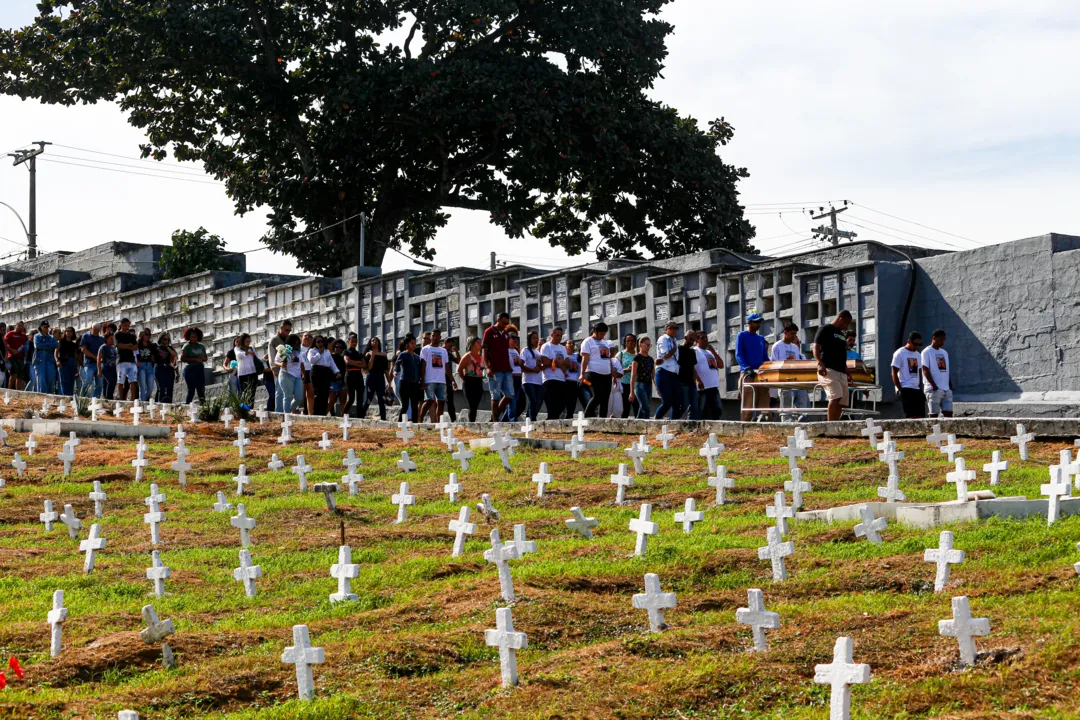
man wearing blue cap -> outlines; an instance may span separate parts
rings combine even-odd
[[[759,333],[763,319],[761,314],[754,312],[747,317],[747,329],[738,333],[735,346],[736,360],[740,367],[739,387],[740,391],[740,403],[743,398],[742,389],[744,382],[753,382],[756,377],[758,368],[767,360],[767,342]],[[767,407],[767,390],[760,388],[754,388],[752,406],[757,407]],[[742,410],[740,420],[749,421],[753,419],[753,411]]]

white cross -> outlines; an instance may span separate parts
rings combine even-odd
[[[717,459],[726,446],[720,444],[714,446],[707,443],[698,451],[699,456],[707,458],[708,468],[709,473],[715,473],[717,466]],[[715,440],[715,434],[711,434],[709,440]]]
[[[39,444],[34,438],[33,432],[28,435],[28,439],[25,444],[27,451],[28,456],[34,456],[34,450]]]
[[[965,552],[953,548],[954,538],[952,531],[941,531],[939,538],[939,548],[927,548],[924,552],[924,561],[936,563],[935,590],[936,594],[942,592],[948,583],[950,578],[951,564],[963,563],[965,559]]]
[[[516,686],[518,682],[516,658],[516,650],[528,648],[527,634],[514,631],[511,607],[496,609],[496,629],[485,629],[485,645],[493,647],[497,647],[499,652],[502,684],[503,688]]]
[[[881,443],[880,441],[875,449],[880,452],[884,452],[892,441],[891,434],[888,430],[883,432]]]
[[[830,709],[830,720],[850,720],[851,684],[867,684],[870,680],[870,666],[866,664],[853,664],[853,643],[851,637],[839,637],[835,644],[832,664],[819,664],[815,666],[814,682],[831,686]]]
[[[659,633],[668,626],[665,622],[664,611],[675,607],[677,602],[676,593],[662,592],[658,574],[649,573],[644,576],[645,582],[645,593],[632,595],[632,606],[636,609],[646,609],[649,618],[650,632]]]
[[[860,431],[861,436],[869,437],[871,448],[875,450],[877,449],[877,442],[876,437],[882,430],[882,426],[876,423],[873,418],[867,418],[865,422],[865,428]]]
[[[443,442],[447,447],[448,450],[452,452],[455,447],[457,443],[457,439],[455,438],[454,431],[453,427],[448,427],[444,438]]]
[[[213,508],[215,512],[226,512],[232,509],[233,505],[227,501],[225,494],[221,491],[217,491],[217,501],[214,505]]]
[[[177,424],[177,430],[174,434],[174,438],[179,442],[185,440],[188,434],[184,430],[182,424]]]
[[[152,399],[150,399],[147,409],[149,418],[152,420],[155,419],[155,413],[157,409],[157,403]]]
[[[61,400],[57,408],[58,413],[62,414],[66,412],[68,408],[66,401],[66,397],[61,399]],[[77,418],[77,411],[75,415]]]
[[[177,449],[177,460],[171,464],[171,469],[178,472],[178,481],[181,487],[186,486],[186,472],[192,469],[192,465],[187,462],[186,458],[189,452],[182,444],[181,440],[181,446]]]
[[[639,517],[631,520],[629,524],[629,530],[637,534],[634,554],[637,556],[645,556],[647,552],[648,540],[648,536],[657,534],[659,530],[657,523],[651,522],[652,509],[652,505],[647,503],[642,503],[640,510]]]
[[[794,553],[794,542],[782,542],[782,537],[777,527],[768,527],[767,532],[767,545],[757,549],[759,560],[770,560],[772,565],[773,581],[782,581],[787,579],[786,563],[784,559]]]
[[[992,456],[992,462],[983,465],[983,471],[990,473],[991,477],[990,482],[991,487],[999,484],[1000,480],[1000,473],[1008,469],[1009,466],[1008,461],[1001,461],[1001,450],[994,450]]]
[[[410,487],[408,482],[401,482],[399,488],[399,492],[391,496],[392,503],[398,505],[398,511],[395,523],[400,524],[406,522],[406,508],[411,505],[415,504],[415,496],[409,494]]]
[[[803,498],[803,493],[810,492],[812,489],[811,483],[803,481],[803,476],[802,469],[796,468],[791,473],[791,480],[784,482],[784,490],[792,493],[793,498],[791,508],[796,511],[803,507],[804,503]]]
[[[947,473],[946,478],[947,482],[956,484],[957,496],[958,501],[963,502],[968,501],[968,482],[976,481],[977,473],[966,469],[966,462],[964,458],[960,457],[955,459],[955,471]]]
[[[338,492],[340,488],[337,483],[324,483],[315,484],[313,488],[315,492],[323,494],[329,512],[338,513],[333,495]]]
[[[132,416],[133,420],[133,426],[140,426],[140,416],[145,410],[136,404],[131,408],[130,412]]]
[[[499,579],[502,599],[507,602],[513,602],[515,597],[509,563],[510,560],[519,559],[520,555],[516,545],[512,542],[506,544],[502,543],[497,529],[492,529],[490,533],[491,548],[484,551],[484,559],[488,562],[496,565]]]
[[[259,407],[255,413],[260,425],[266,424],[264,423],[269,417],[269,412],[263,407]]]
[[[477,509],[485,518],[486,522],[490,524],[493,521],[497,521],[501,518],[499,511],[493,507],[491,498],[489,494],[485,493],[481,495],[481,501],[476,505]]]
[[[91,526],[88,538],[80,542],[79,551],[86,553],[84,564],[84,572],[89,575],[94,569],[96,552],[105,548],[107,543],[105,538],[101,536],[100,524],[94,523]]]
[[[805,449],[799,447],[797,438],[793,437],[788,437],[788,444],[784,447],[780,448],[780,456],[788,458],[788,466],[789,472],[798,467],[798,459],[806,457],[807,453]]]
[[[1051,482],[1040,486],[1040,493],[1048,498],[1048,507],[1047,521],[1050,526],[1058,520],[1060,512],[1060,498],[1070,495],[1071,485],[1063,470],[1057,466],[1050,467]]]
[[[476,524],[469,522],[471,510],[468,506],[462,506],[459,511],[458,519],[449,521],[448,529],[455,533],[455,537],[452,554],[452,557],[460,557],[464,552],[464,548],[467,536],[475,533],[477,528]]]
[[[289,429],[296,424],[292,418],[290,413],[286,413],[283,417],[281,425],[283,429]]]
[[[809,438],[808,431],[802,427],[796,427],[795,432],[795,436],[799,447],[805,449],[814,449],[814,441]]]
[[[872,511],[867,505],[863,505],[860,509],[860,515],[862,522],[858,524],[854,528],[855,537],[864,537],[872,543],[879,543],[883,542],[879,533],[887,527],[887,522],[885,517],[875,519]]]
[[[199,410],[197,405],[193,400],[188,407],[188,418],[190,423],[195,424],[199,422],[198,415]]]
[[[9,405],[12,399],[10,391],[6,391],[3,400],[5,405]]]
[[[100,518],[103,516],[103,506],[107,499],[107,495],[102,489],[100,481],[93,481],[93,491],[89,493],[88,497],[94,504],[94,511],[95,517]]]
[[[352,562],[350,545],[343,545],[339,547],[338,562],[332,565],[330,571],[330,577],[338,579],[338,592],[328,595],[331,603],[357,600],[358,596],[351,591],[351,581],[359,576],[360,566]]]
[[[578,459],[580,452],[585,449],[586,445],[577,435],[573,435],[570,440],[565,446],[565,449],[569,451],[573,459]]]
[[[528,553],[536,552],[537,546],[537,542],[526,540],[526,526],[523,524],[516,524],[514,527],[514,543],[518,550],[519,555],[523,556]]]
[[[1028,444],[1035,441],[1035,435],[1026,431],[1025,425],[1019,423],[1016,427],[1016,435],[1009,438],[1011,443],[1018,445],[1021,460],[1028,461]]]
[[[239,551],[239,567],[233,570],[234,581],[243,583],[246,596],[250,598],[256,597],[257,593],[256,580],[264,576],[260,566],[252,564],[252,558],[250,552],[246,547]]]
[[[785,493],[782,491],[777,491],[774,495],[774,505],[766,506],[766,513],[767,517],[776,519],[776,526],[782,536],[789,532],[788,524],[787,520],[794,517],[794,508],[787,507],[785,501]]]
[[[439,432],[441,442],[445,444],[446,440],[446,432],[451,426],[451,421],[448,413],[444,413],[435,425],[435,427]]]
[[[77,539],[83,523],[77,518],[71,505],[65,504],[63,513],[59,518],[60,522],[66,526],[69,534],[69,539]]]
[[[627,474],[627,465],[621,462],[618,467],[618,473],[614,475],[610,475],[610,482],[617,485],[617,492],[616,503],[620,505],[624,503],[625,499],[625,492],[626,488],[633,486],[633,477]]]
[[[230,408],[226,407],[221,415],[221,419],[224,424],[225,431],[230,429],[230,424],[234,417],[231,412]]]
[[[159,504],[159,505],[164,503],[166,499],[166,495],[159,492],[157,484],[151,483],[148,496],[144,500],[144,504],[148,507],[155,503]]]
[[[1,425],[0,428],[0,447],[7,447],[6,439],[8,436],[8,434]]]
[[[63,624],[68,620],[68,611],[64,606],[64,590],[56,590],[53,594],[53,605],[47,616],[47,621],[50,626],[51,632],[50,657],[54,658],[60,655],[62,651],[62,630]]]
[[[644,473],[643,460],[649,451],[649,447],[645,443],[645,436],[640,436],[639,442],[632,444],[630,448],[623,452],[633,461],[636,473],[640,474]]]
[[[124,409],[122,404],[119,400],[114,403],[113,413],[114,417],[118,418],[122,416]]]
[[[1059,464],[1050,466],[1051,470],[1056,467],[1061,468],[1066,485],[1070,488],[1070,492],[1066,495],[1071,495],[1072,478],[1080,471],[1080,464],[1072,459],[1071,453],[1070,449],[1066,448],[1059,451]]]
[[[242,547],[246,547],[251,546],[250,531],[254,529],[256,525],[255,519],[248,517],[245,504],[240,502],[237,506],[237,515],[230,518],[230,524],[234,527],[240,529],[241,543]]]
[[[250,484],[250,479],[246,474],[246,467],[244,464],[240,464],[238,468],[238,475],[231,479],[236,483],[236,489],[235,496],[241,496],[244,494],[244,489],[246,485]]]
[[[970,666],[976,663],[977,653],[974,637],[983,636],[990,634],[990,626],[988,618],[971,618],[969,599],[965,596],[952,598],[953,619],[939,621],[938,626],[940,636],[958,638],[961,665]]]
[[[469,470],[469,461],[475,454],[465,446],[463,442],[457,442],[457,452],[452,453],[452,458],[455,460],[460,462],[461,471],[463,472]]]
[[[27,463],[21,459],[20,455],[16,452],[11,463],[12,467],[17,471],[17,475],[20,479],[24,477],[24,473],[27,467]]]
[[[47,416],[50,407],[48,397],[44,397],[42,402],[42,406],[41,410],[42,416]]]
[[[283,421],[281,435],[277,438],[276,442],[284,446],[291,442],[292,438],[290,429],[291,425]]]
[[[236,429],[237,438],[233,443],[234,446],[238,448],[238,457],[242,459],[245,458],[245,448],[250,442],[246,436],[248,432],[245,421],[241,419]]]
[[[154,545],[160,544],[160,524],[166,521],[166,514],[160,510],[160,505],[152,499],[149,506],[148,512],[144,514],[144,523],[150,525],[151,541]]]
[[[142,615],[147,627],[139,633],[140,639],[146,644],[162,643],[162,663],[165,668],[175,667],[175,659],[171,649],[165,641],[168,636],[174,633],[174,627],[171,620],[160,621],[156,612],[152,605],[142,607]]]
[[[708,477],[707,484],[712,487],[716,487],[716,505],[722,505],[726,503],[726,490],[734,488],[734,479],[729,477],[728,478],[726,466],[718,466],[716,475]]]
[[[443,490],[448,496],[448,501],[455,504],[458,500],[458,495],[462,490],[462,485],[458,483],[457,474],[455,473],[450,473],[449,476],[448,483],[444,485]]]
[[[948,439],[947,435],[942,433],[940,424],[935,424],[931,427],[933,431],[930,435],[926,436],[926,442],[937,448]]]
[[[877,488],[877,494],[888,503],[902,502],[906,501],[906,496],[904,492],[899,489],[899,475],[894,474],[890,474],[887,479],[886,486]]]
[[[348,414],[343,414],[339,427],[342,431],[342,441],[345,442],[349,441],[350,437],[351,422]]]
[[[668,432],[668,425],[662,425],[662,431],[655,438],[658,442],[662,443],[662,447],[666,450],[670,449],[670,441],[676,436]]]
[[[511,472],[511,468],[508,457],[508,452],[510,445],[507,441],[507,437],[497,431],[492,434],[492,442],[490,446],[491,450],[497,453],[504,468],[507,472]]]
[[[54,529],[54,524],[59,518],[59,514],[54,511],[53,506],[53,502],[50,500],[44,500],[44,512],[39,514],[39,521],[43,523],[46,532],[50,532]]]
[[[155,597],[163,597],[165,593],[164,585],[164,581],[171,576],[171,569],[163,564],[158,550],[152,550],[152,566],[146,570],[146,578],[154,583],[154,593]]]
[[[307,701],[313,699],[315,694],[313,676],[311,665],[325,663],[325,654],[323,648],[312,647],[310,643],[309,630],[307,625],[295,625],[293,629],[293,646],[285,648],[280,660],[286,664],[294,664],[296,668],[297,683],[299,699]]]
[[[765,610],[762,589],[748,589],[748,607],[736,609],[736,623],[751,626],[754,643],[754,651],[761,652],[768,650],[765,629],[777,629],[781,626],[779,614]]]
[[[571,423],[576,429],[578,439],[583,441],[585,428],[590,425],[589,421],[584,417],[584,413],[579,411],[576,417]]]
[[[58,459],[62,461],[64,465],[63,475],[66,477],[70,475],[72,464],[76,458],[74,447],[66,443],[65,443],[61,452],[57,454]]]
[[[398,460],[396,464],[399,469],[406,473],[414,471],[418,468],[417,464],[413,461],[410,458],[407,451],[402,451],[400,460]]]
[[[276,454],[272,454],[272,458],[268,465],[268,469],[274,472],[282,470],[285,466],[283,462],[278,457]]]
[[[537,498],[544,497],[545,486],[553,481],[553,475],[549,473],[549,466],[547,462],[541,462],[539,468],[539,472],[532,475],[532,482],[537,483]]]
[[[399,431],[395,433],[395,436],[402,440],[405,444],[409,444],[409,440],[413,437],[415,437],[415,433],[410,430],[412,423],[406,419],[400,422],[399,427]]]
[[[322,439],[317,443],[320,448],[324,451],[329,450],[333,446],[333,442],[329,438],[328,432],[324,432],[322,435]]]
[[[891,441],[887,443],[883,443],[884,447],[878,459],[889,466],[889,475],[899,475],[898,466],[898,462],[904,458],[904,452],[897,450],[897,444]]]
[[[592,539],[593,535],[592,528],[598,527],[598,520],[594,517],[585,517],[579,507],[570,507],[571,519],[565,520],[565,524],[568,528],[576,531],[588,539]]]
[[[674,513],[673,519],[676,524],[683,524],[683,533],[692,533],[695,523],[703,521],[704,513],[696,510],[696,502],[694,498],[686,498],[683,511]]]
[[[131,461],[131,465],[136,469],[135,481],[140,483],[143,479],[143,469],[149,465],[149,461],[145,456],[145,444],[140,444],[137,448],[137,457]]]
[[[98,398],[95,398],[89,403],[88,408],[91,413],[91,422],[97,422],[99,413],[105,408]]]
[[[296,460],[296,464],[291,468],[291,472],[299,478],[299,487],[302,492],[307,491],[308,487],[307,478],[308,473],[312,472],[313,468],[307,464],[303,455],[297,455]]]
[[[535,430],[535,426],[532,424],[531,419],[527,415],[521,429],[523,433],[525,438],[531,438],[531,432]]]
[[[963,445],[957,443],[957,439],[955,435],[950,434],[948,437],[948,443],[938,449],[943,454],[947,454],[949,462],[954,462],[956,459],[956,455],[963,451],[964,447]]]

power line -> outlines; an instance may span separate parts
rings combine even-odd
[[[29,246],[25,243],[13,240],[4,236],[0,236],[0,240],[4,240],[13,244],[23,247],[27,247]]]
[[[847,216],[853,219],[868,223],[872,225],[902,233],[931,242],[942,244],[958,250],[966,250],[970,249],[953,244],[946,241],[921,235],[908,231],[879,223],[863,218],[856,216]]]
[[[54,146],[66,149],[118,158],[128,160],[132,160],[157,165],[163,165],[166,161],[152,160],[145,158],[132,158],[128,156],[96,150],[71,146],[55,143]],[[187,167],[177,163],[168,163],[180,168]]]
[[[294,243],[323,231],[343,224],[355,218],[362,216],[364,212],[358,212],[342,220],[329,225],[323,226],[315,230],[309,231],[303,234],[288,240],[281,241],[281,245],[288,245]],[[264,244],[263,247],[240,251],[229,251],[235,254],[244,254],[257,252],[265,250],[277,250],[277,248],[272,248]]]
[[[951,236],[963,240],[970,242],[978,246],[984,245],[984,243],[946,231],[941,230],[913,221],[908,220],[870,207],[865,205],[859,205],[859,206],[876,213],[898,220],[921,227],[925,229]],[[852,201],[851,205],[858,205]]]
[[[108,165],[126,168],[133,168],[137,170],[150,170],[143,166],[94,159],[81,157],[50,153],[50,157],[57,158],[56,157],[90,163]],[[177,175],[201,178],[207,178],[206,173],[200,171],[194,172],[186,170],[179,170],[163,167],[153,169],[153,172],[162,173],[168,173]]]
[[[136,175],[202,184],[208,184],[220,187],[222,184],[217,181],[210,181],[177,177],[126,170],[103,167],[92,165],[87,165],[60,160],[50,160],[42,157],[42,162],[47,162],[84,168],[125,174]]]

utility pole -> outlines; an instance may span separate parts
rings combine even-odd
[[[16,151],[8,154],[14,158],[13,166],[17,166],[26,162],[29,172],[29,216],[28,245],[27,258],[32,259],[37,257],[36,206],[36,157],[44,152],[45,146],[52,143],[44,141],[35,141],[36,149]]]
[[[837,215],[847,210],[846,203],[844,207],[837,209],[833,207],[826,213],[822,207],[820,215],[811,215],[812,219],[817,220],[827,218],[831,218],[831,227],[827,227],[823,225],[812,229],[815,239],[827,240],[834,246],[838,245],[840,239],[844,239],[851,240],[857,237],[857,233],[846,231],[839,231],[837,221]]]
[[[490,270],[495,271],[497,267],[496,254],[495,252],[490,252]]]

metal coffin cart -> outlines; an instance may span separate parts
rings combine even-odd
[[[824,400],[824,389],[820,386],[816,360],[811,360],[766,361],[759,369],[753,381],[743,382],[739,391],[741,411],[758,413],[758,419],[798,416],[807,416],[813,419],[825,419],[827,412],[827,404],[818,404]],[[850,376],[848,406],[843,409],[843,418],[861,418],[879,415],[876,407],[881,388],[875,381],[872,373],[861,360],[848,360],[847,365]],[[778,392],[780,403],[779,407],[757,405],[757,399],[769,395],[758,390],[807,390],[810,402],[810,407],[796,408],[792,404],[784,405],[786,396],[794,404],[794,394]]]

